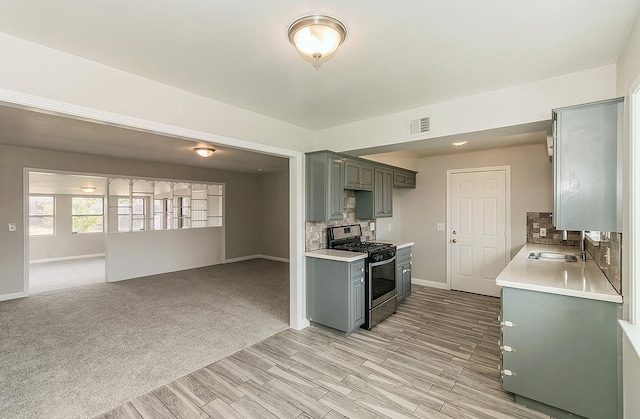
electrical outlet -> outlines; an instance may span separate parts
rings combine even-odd
[[[9,232],[13,232],[17,231],[17,224],[15,223],[9,223],[8,226],[8,230]]]
[[[375,231],[375,222],[370,222],[370,229],[372,232]]]
[[[539,235],[541,237],[546,237],[547,233],[547,229],[545,228],[540,228]]]
[[[445,223],[437,223],[436,225],[436,229],[439,231],[444,231],[445,229]]]

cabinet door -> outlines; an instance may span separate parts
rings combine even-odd
[[[404,297],[410,296],[411,292],[411,279],[412,263],[413,262],[409,261],[404,264],[403,268],[402,277]]]
[[[393,172],[387,170],[375,169],[374,209],[376,218],[390,217],[392,216],[393,176]]]
[[[365,291],[364,276],[360,277],[351,279],[350,284],[350,320],[351,318],[350,327],[351,331],[365,323]]]
[[[360,165],[356,162],[350,160],[346,160],[344,164],[345,169],[345,187],[352,189],[360,189]]]
[[[398,303],[404,299],[404,285],[403,268],[404,270],[403,264],[400,260],[396,265],[396,278],[397,298]]]
[[[554,224],[557,229],[576,230],[620,231],[617,220],[621,204],[618,188],[621,167],[618,160],[618,153],[622,131],[623,99],[608,101],[555,110],[554,179],[555,200],[554,205]]]
[[[503,388],[508,391],[582,416],[602,418],[618,418],[617,373],[617,319],[620,314],[620,305],[608,302],[503,287],[502,302],[502,321],[508,323],[502,326],[502,345],[509,346],[508,350],[502,352],[502,366],[508,373],[502,376]]]
[[[370,165],[361,164],[360,169],[360,174],[361,188],[363,189],[372,190],[374,186],[374,167]]]
[[[342,182],[342,177],[343,165],[341,160],[337,159],[331,159],[329,171],[328,211],[328,220],[343,220],[342,210],[343,211],[344,194]]]

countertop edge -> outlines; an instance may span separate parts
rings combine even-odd
[[[542,286],[534,284],[501,280],[496,279],[496,284],[504,287],[535,291],[552,294],[562,295],[586,299],[598,300],[615,303],[623,303],[621,295],[611,295],[596,293],[589,293],[582,291],[563,289],[559,288]]]
[[[327,254],[325,253],[321,253],[318,251],[310,251],[304,253],[305,256],[315,258],[322,259],[331,260],[350,263],[360,260],[366,259],[367,254],[363,253],[350,252],[344,251],[345,256]],[[319,249],[322,250],[328,250],[326,249]],[[343,252],[341,251],[334,251],[337,252]]]
[[[407,242],[396,245],[397,250],[398,249],[400,249],[408,247],[414,246],[415,243],[413,242]]]

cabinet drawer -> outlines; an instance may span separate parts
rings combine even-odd
[[[402,261],[407,259],[411,259],[412,255],[412,247],[408,247],[397,250],[396,256],[398,261]]]
[[[359,276],[364,275],[364,260],[356,262],[350,264],[350,278],[358,277]]]

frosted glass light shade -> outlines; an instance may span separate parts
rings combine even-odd
[[[199,156],[207,158],[214,154],[215,150],[215,149],[208,147],[197,147],[193,149]]]
[[[302,54],[319,60],[321,58],[333,54],[346,38],[346,27],[338,20],[327,16],[317,15],[309,15],[301,18],[295,21],[288,29],[288,35],[291,42],[298,50]]]

